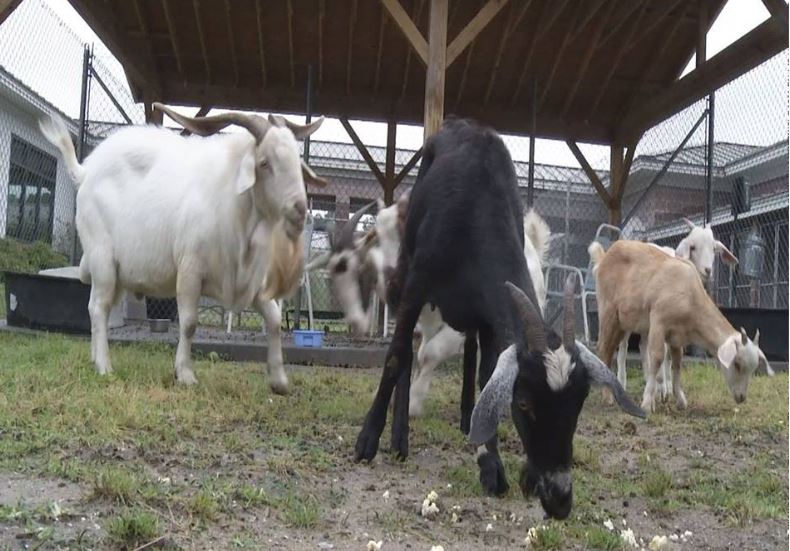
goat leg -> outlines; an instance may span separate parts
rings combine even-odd
[[[409,361],[406,368],[401,371],[395,390],[393,412],[393,418],[391,430],[391,450],[399,460],[405,460],[408,456],[409,424],[409,401],[411,381],[411,361]]]
[[[471,427],[471,417],[475,402],[475,380],[477,364],[477,331],[468,331],[466,335],[464,346],[463,369],[463,382],[461,398],[461,417],[460,428],[463,434],[468,435]]]

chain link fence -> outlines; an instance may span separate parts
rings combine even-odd
[[[703,99],[645,132],[637,147],[623,198],[622,237],[675,246],[688,231],[682,216],[702,225],[706,221],[707,175],[710,166],[710,218],[715,235],[742,260],[734,270],[716,261],[713,294],[720,306],[788,307],[788,204],[787,87],[788,55],[786,51],[716,92],[713,108]],[[63,117],[84,155],[120,126],[145,123],[143,106],[134,102],[117,61],[102,46],[86,51],[85,46],[51,10],[43,0],[26,0],[0,28],[0,237],[18,243],[40,242],[76,264],[81,255],[74,225],[75,191],[56,152],[40,135],[35,120],[53,112]],[[588,274],[587,247],[610,214],[564,142],[536,140],[533,205],[552,230],[548,258],[549,318],[557,318],[562,286],[567,273],[577,273],[582,282],[579,298],[587,305],[587,293],[595,289]],[[384,198],[383,188],[354,144],[313,140],[309,147],[309,164],[331,184],[319,192],[308,194],[312,222],[306,254],[311,258],[329,249],[329,233],[369,202]],[[309,274],[309,298],[305,280],[296,296],[283,303],[283,322],[288,328],[305,327],[311,305],[316,328],[340,332],[347,331],[325,269]],[[260,330],[261,316],[251,311],[230,313],[206,298],[202,301],[199,320],[203,326]],[[528,194],[529,140],[525,137],[503,136],[513,158],[525,206]],[[608,147],[579,145],[604,185],[610,185]],[[147,299],[140,317],[176,319],[176,308],[173,299]],[[410,162],[419,144],[395,151],[396,175]],[[411,189],[420,163],[415,164],[395,190],[395,199]],[[385,147],[367,147],[372,158],[384,172]],[[360,231],[375,224],[375,207],[362,221]],[[713,112],[713,148],[708,148],[708,116]],[[588,322],[579,308],[579,327]]]

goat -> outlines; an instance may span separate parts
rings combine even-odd
[[[609,386],[623,409],[635,415],[644,415],[622,389],[612,372],[585,347],[573,339],[572,311],[566,319],[564,340],[547,327],[535,305],[537,301],[524,256],[523,213],[512,160],[499,134],[470,120],[449,118],[425,144],[422,163],[410,199],[396,272],[388,287],[388,302],[397,307],[396,325],[377,392],[355,444],[355,461],[372,460],[377,452],[390,400],[395,390],[391,448],[401,459],[408,456],[409,419],[408,414],[413,331],[425,303],[436,304],[445,322],[457,331],[478,334],[480,349],[479,385],[483,390],[471,417],[470,441],[485,445],[478,455],[481,485],[487,494],[501,495],[509,489],[497,447],[496,428],[501,412],[510,409],[529,460],[523,471],[521,487],[525,494],[537,493],[547,514],[563,519],[570,513],[572,498],[571,474],[572,439],[578,417],[592,381]],[[469,364],[464,361],[464,383],[468,381]]]
[[[80,265],[80,280],[90,285],[91,357],[100,375],[112,371],[107,338],[108,312],[124,290],[156,297],[176,296],[179,316],[179,340],[175,360],[176,381],[189,385],[197,382],[191,367],[190,349],[197,322],[199,296],[213,297],[227,307],[241,309],[252,304],[264,317],[270,339],[267,366],[270,386],[275,393],[287,394],[288,382],[283,366],[279,307],[273,299],[288,295],[300,277],[303,266],[302,234],[306,213],[305,183],[325,184],[299,157],[296,139],[303,139],[317,130],[323,118],[303,127],[271,114],[267,119],[235,112],[200,118],[185,117],[157,103],[153,106],[198,136],[186,138],[160,127],[126,127],[107,138],[80,165],[63,121],[55,118],[39,122],[43,135],[59,149],[77,188],[76,225],[84,250]],[[228,125],[242,126],[247,132],[213,136]]]
[[[371,318],[369,294],[375,289],[368,282],[376,280],[375,291],[384,298],[383,286],[396,265],[405,215],[408,208],[408,195],[403,194],[396,203],[388,207],[379,199],[377,221],[372,237],[354,242],[348,230],[355,228],[364,209],[358,211],[352,219],[335,234],[330,252],[310,262],[308,269],[328,266],[333,287],[349,324],[356,327],[358,332],[366,333],[366,322]],[[433,370],[443,362],[463,352],[464,336],[444,323],[438,310],[426,303],[419,317],[421,340],[417,355],[417,371],[411,386],[408,415],[415,417],[422,415],[426,396],[429,391]],[[525,233],[524,252],[529,272],[535,288],[541,313],[545,310],[546,291],[542,268],[550,236],[550,228],[535,210],[529,210],[524,217],[524,229]],[[463,431],[468,432],[468,419],[462,421]]]
[[[668,247],[651,244],[670,256],[686,259],[693,264],[705,285],[709,283],[716,255],[720,255],[723,262],[729,265],[738,265],[738,260],[721,241],[716,240],[710,226],[699,227],[687,218],[682,218],[691,231],[675,249]],[[626,386],[626,361],[628,342],[631,334],[627,332],[620,344],[617,355],[617,367],[618,379],[625,389]],[[665,346],[664,359],[661,366],[661,388],[662,398],[667,398],[671,393],[671,377],[669,369],[670,362],[669,349]],[[646,375],[648,362],[646,338],[640,341],[640,351],[642,358],[643,370]]]
[[[673,373],[673,392],[680,407],[686,407],[687,401],[680,385],[680,371],[684,345],[695,344],[701,346],[717,359],[734,400],[738,403],[745,401],[750,376],[762,365],[771,376],[772,370],[759,346],[759,331],[751,341],[742,328],[740,332],[732,327],[708,295],[694,265],[685,259],[673,258],[653,245],[632,241],[617,241],[605,252],[599,243],[593,242],[588,249],[593,264],[599,313],[599,355],[608,366],[617,345],[627,330],[647,336],[648,367],[641,408],[651,411],[655,410],[656,377],[663,357],[665,343],[669,346]]]

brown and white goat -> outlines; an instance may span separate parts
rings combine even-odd
[[[599,312],[599,356],[609,366],[613,355],[625,332],[635,332],[647,337],[648,365],[642,408],[654,412],[658,373],[664,354],[664,343],[669,346],[672,364],[674,394],[679,406],[686,407],[687,401],[680,385],[680,370],[684,346],[695,344],[703,347],[718,361],[733,398],[739,403],[745,400],[750,376],[762,365],[770,376],[772,371],[763,352],[759,349],[759,330],[752,341],[743,330],[737,331],[726,319],[708,295],[693,264],[683,259],[671,257],[653,245],[632,241],[617,241],[606,253],[598,242],[593,242],[588,249],[593,263]]]

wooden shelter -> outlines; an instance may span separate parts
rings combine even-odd
[[[69,0],[122,63],[136,99],[202,107],[224,107],[288,113],[305,113],[308,66],[312,66],[312,108],[315,113],[340,118],[365,154],[347,119],[362,119],[391,122],[388,134],[394,151],[395,123],[424,124],[427,136],[438,128],[445,113],[476,117],[503,132],[566,140],[584,168],[589,168],[575,142],[612,145],[612,183],[607,190],[590,168],[590,179],[616,222],[634,147],[643,131],[782,51],[788,44],[787,5],[784,0],[762,0],[772,17],[707,61],[704,36],[727,0]],[[379,176],[389,199],[397,177],[388,165],[383,172],[373,162],[371,169]],[[21,0],[0,0],[0,21]],[[682,71],[694,54],[698,56],[697,68],[679,80]]]

